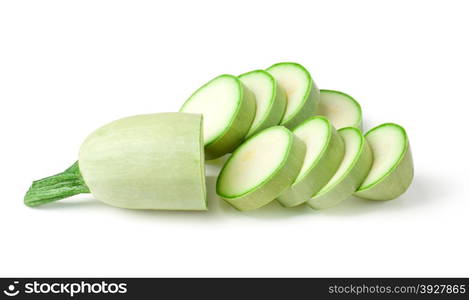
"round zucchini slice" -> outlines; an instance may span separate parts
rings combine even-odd
[[[242,83],[254,94],[256,102],[256,114],[249,131],[247,137],[251,136],[269,127],[274,126],[279,124],[283,116],[286,105],[286,97],[285,93],[277,84],[274,78],[267,72],[263,70],[256,70],[240,75],[239,77]]]
[[[307,201],[325,185],[338,169],[344,155],[344,143],[341,136],[339,135],[331,124],[329,120],[321,116],[316,116],[309,119],[294,129],[293,133],[305,143],[306,147],[306,153],[302,168],[294,183],[276,199],[284,206],[291,207],[299,205]]]
[[[322,90],[320,92],[320,99],[317,114],[327,117],[331,121],[335,128],[340,129],[346,127],[355,127],[361,129],[362,121],[362,112],[360,104],[353,98],[349,95],[335,90]]]
[[[243,140],[247,134],[250,128],[256,112],[256,105],[254,95],[241,82],[236,76],[225,74],[217,77],[201,87],[187,100],[180,110],[181,112],[203,114],[203,128],[205,151],[206,159],[215,159],[233,151]]]
[[[245,142],[232,154],[223,167],[217,179],[216,190],[219,197],[225,200],[234,207],[242,211],[255,209],[263,206],[274,200],[278,196],[293,183],[299,173],[303,163],[306,147],[303,142],[290,131],[282,126],[275,126],[262,131]]]
[[[385,123],[374,128],[367,132],[365,136],[372,150],[374,159],[369,173],[358,190],[355,195],[361,198],[372,200],[391,200],[396,198],[405,192],[412,182],[414,173],[413,162],[408,137],[404,128],[394,123]]]
[[[274,64],[266,70],[277,80],[279,86],[285,91],[287,99],[286,109],[282,120],[280,124],[285,126],[290,129],[294,128],[316,113],[317,107],[319,100],[319,91],[314,82],[309,72],[300,64],[288,62]]]
[[[325,209],[336,205],[348,198],[356,191],[367,175],[371,167],[372,161],[372,155],[371,150],[366,140],[358,128],[352,127],[348,127],[338,130],[345,143],[345,154],[338,170],[325,186],[315,195],[307,203],[315,209]]]

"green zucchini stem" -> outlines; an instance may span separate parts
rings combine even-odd
[[[66,198],[75,195],[83,193],[90,193],[90,191],[83,179],[80,172],[78,162],[75,162],[74,164],[63,172],[58,174],[34,181],[27,192],[24,198],[24,202],[27,206],[34,207]]]

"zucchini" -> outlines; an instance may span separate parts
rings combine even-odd
[[[369,173],[355,195],[361,198],[372,200],[391,200],[396,198],[405,192],[408,188],[413,180],[414,170],[412,156],[408,137],[404,128],[399,125],[392,123],[385,123],[374,128],[367,132],[365,136],[372,150],[373,154],[374,160]]]
[[[314,82],[309,72],[300,64],[288,62],[274,64],[266,70],[277,80],[279,86],[285,91],[287,99],[286,109],[282,120],[280,124],[285,126],[290,129],[294,128],[316,113],[317,107],[319,100],[319,91]]]
[[[335,90],[322,90],[320,92],[320,99],[317,114],[327,117],[331,121],[335,128],[340,129],[346,127],[355,127],[361,129],[362,123],[362,110],[360,104],[353,98],[349,95]]]
[[[85,140],[80,149],[78,162],[62,173],[33,182],[24,199],[26,206],[37,206],[78,194],[91,192],[99,200],[110,205],[124,208],[139,209],[184,210],[207,210],[204,168],[204,158],[201,115],[182,113],[161,113],[155,114],[134,116],[115,121],[100,128],[94,132]]]
[[[194,92],[184,104],[180,110],[181,112],[202,114],[204,120],[203,131],[206,159],[215,159],[233,151],[244,139],[248,132],[254,119],[256,111],[256,105],[254,95],[241,82],[236,76],[225,74],[213,79]]]
[[[291,207],[299,205],[307,201],[323,187],[335,173],[341,162],[345,151],[343,139],[336,131],[327,118],[321,116],[312,117],[298,126],[292,132],[306,144],[306,153],[302,168],[298,176],[292,185],[284,192],[276,199],[284,206]]]
[[[358,128],[352,127],[348,127],[337,130],[345,142],[345,154],[338,170],[325,186],[307,202],[312,208],[319,209],[329,208],[338,204],[351,196],[358,188],[368,174],[372,163],[372,155],[371,150],[366,140]]]
[[[254,94],[256,102],[256,113],[250,129],[247,135],[247,137],[251,136],[269,127],[278,125],[283,117],[286,105],[286,97],[285,93],[277,84],[276,80],[267,72],[263,70],[255,70],[238,76],[242,83]]]
[[[275,126],[262,131],[244,142],[229,158],[223,167],[217,179],[216,188],[217,195],[237,209],[243,211],[259,208],[271,202],[293,183],[299,173],[303,163],[306,147],[304,143],[290,131],[282,126]]]

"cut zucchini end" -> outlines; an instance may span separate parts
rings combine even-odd
[[[354,127],[361,129],[362,119],[362,110],[360,105],[354,98],[347,94],[339,91],[322,89],[320,91],[320,97],[317,114],[325,116],[331,121],[335,128]]]
[[[308,70],[300,64],[292,62],[282,62],[270,66],[267,70],[276,80],[279,86],[285,91],[287,102],[285,112],[280,124],[292,129],[304,121],[309,117],[315,114],[319,100],[319,92]]]
[[[286,104],[286,99],[285,94],[278,86],[273,76],[265,70],[254,70],[240,75],[239,78],[244,85],[253,93],[256,103],[256,113],[250,129],[246,136],[246,138],[251,136],[269,127],[274,126],[279,124],[283,116]]]
[[[371,151],[365,139],[360,130],[355,127],[348,127],[337,130],[344,140],[345,146],[345,154],[338,169],[334,175],[322,189],[308,201],[308,205],[315,209],[323,209],[332,207],[337,205],[351,196],[357,189],[368,173],[372,162],[372,156]]]
[[[391,200],[397,198],[407,190],[413,179],[414,170],[408,137],[404,128],[397,124],[391,123],[384,123],[368,131],[365,136],[373,153],[374,160],[369,173],[358,190],[355,195],[361,198],[372,200]]]
[[[231,152],[234,148],[240,144],[248,132],[255,115],[256,107],[254,96],[235,75],[223,74],[213,79],[201,87],[193,93],[180,109],[181,112],[202,114],[204,119],[204,139],[205,151],[207,159],[214,159],[222,156],[227,153]]]
[[[218,196],[228,202],[239,210],[252,210],[263,206],[272,201],[281,193],[292,184],[300,171],[302,162],[305,154],[305,146],[303,142],[293,135],[289,130],[282,126],[273,126],[255,135],[246,141],[239,147],[234,152],[223,167],[217,180],[216,189]]]
[[[322,116],[314,116],[305,121],[294,129],[293,133],[305,143],[306,147],[306,154],[299,174],[292,186],[276,199],[284,206],[291,207],[299,205],[307,201],[322,188],[333,175],[339,166],[344,154],[344,144],[342,139],[336,131],[328,119]]]

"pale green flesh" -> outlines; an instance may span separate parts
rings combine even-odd
[[[372,150],[374,158],[374,162],[368,175],[356,193],[357,197],[373,200],[390,200],[396,198],[407,190],[411,183],[413,178],[413,163],[409,143],[406,132],[401,126],[391,123],[386,123],[372,129],[366,134],[366,138]]]
[[[306,153],[302,168],[298,177],[295,181],[295,183],[302,180],[304,176],[317,161],[323,152],[327,145],[330,134],[331,129],[327,121],[323,119],[319,118],[315,118],[308,122],[302,126],[300,126],[292,132],[301,139],[306,145],[307,150]]]
[[[188,100],[181,109],[181,112],[194,113],[202,114],[204,117],[204,144],[207,145],[219,137],[227,128],[233,119],[240,101],[241,96],[241,90],[239,82],[233,76],[221,76],[216,78],[195,92]]]
[[[270,130],[258,136],[243,147],[232,157],[220,177],[219,186],[225,197],[237,197],[254,188],[264,181],[280,166],[284,159],[288,150],[290,143],[290,138],[286,132],[282,130]]]
[[[359,103],[350,96],[342,92],[330,90],[320,90],[320,99],[317,114],[327,117],[335,127],[338,129],[346,127],[354,127],[361,128],[362,113]]]
[[[238,148],[231,156],[225,164],[217,180],[217,194],[223,199],[239,210],[249,210],[261,207],[272,201],[287,188],[292,184],[299,173],[305,153],[305,146],[303,142],[284,127],[280,126],[274,126],[263,131],[249,139]]]
[[[344,154],[344,145],[342,139],[337,133],[328,120],[323,117],[312,117],[293,130],[293,133],[305,143],[306,147],[306,153],[301,170],[293,185],[280,195],[277,199],[282,205],[289,207],[296,206],[306,201],[321,188],[322,188],[333,175],[339,166]]]
[[[315,85],[308,71],[300,65],[295,63],[279,63],[268,68],[267,70],[276,80],[278,84],[286,93],[287,103],[284,115],[280,124],[281,124],[289,128],[293,128],[300,124],[316,112],[317,104],[319,101],[319,91]]]
[[[160,114],[142,115],[121,119],[106,125],[92,133],[81,146],[79,157],[79,163],[81,174],[92,193],[97,199],[113,206],[136,209],[207,210],[205,191],[204,158],[202,135],[202,116],[184,113],[162,113]]]
[[[266,128],[273,126],[278,125],[282,119],[286,104],[286,100],[284,92],[278,88],[274,78],[267,72],[263,70],[258,70],[246,73],[239,76],[242,83],[254,94],[256,101],[256,113],[250,129],[246,137],[248,137]]]
[[[322,189],[308,201],[308,204],[315,209],[322,209],[331,207],[336,205],[350,197],[357,189],[368,173],[372,163],[372,154],[366,141],[359,130],[355,128],[349,127],[339,130],[339,133],[342,137],[345,143],[345,155],[336,173]]]

